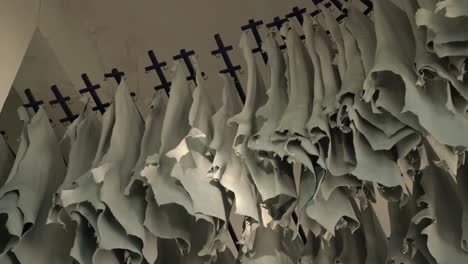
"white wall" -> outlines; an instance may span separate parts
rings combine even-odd
[[[38,18],[37,13],[38,15],[39,0],[0,0],[0,36],[2,40],[0,43],[0,107],[1,110],[11,87],[33,34],[36,27],[36,23]]]

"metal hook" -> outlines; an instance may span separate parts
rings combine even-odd
[[[132,98],[133,102],[135,102],[139,99],[135,96],[137,95],[133,92],[131,92],[130,95]]]
[[[205,72],[202,72],[201,74],[203,79],[206,80],[208,79],[208,77]]]
[[[220,54],[218,52],[216,55],[215,53],[215,57],[219,59],[220,58],[221,58]]]

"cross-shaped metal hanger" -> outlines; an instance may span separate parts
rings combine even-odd
[[[229,56],[228,51],[233,50],[233,46],[225,46],[219,34],[215,34],[214,37],[218,47],[218,49],[212,51],[211,54],[218,57],[220,54],[223,59],[226,65],[226,69],[220,71],[220,73],[229,73],[234,80],[235,85],[238,93],[243,103],[244,101],[245,103],[245,94],[243,90],[242,86],[237,75],[237,71],[238,71],[242,68],[238,65],[234,66]]]
[[[182,59],[184,62],[186,66],[189,73],[189,76],[187,77],[187,81],[194,80],[195,82],[195,71],[191,61],[190,60],[190,56],[196,55],[195,54],[195,52],[193,50],[189,51],[184,50],[186,49],[181,49],[179,54],[173,57],[174,60],[176,61]]]
[[[275,27],[279,30],[280,30],[283,24],[289,20],[286,18],[281,18],[277,16],[273,18],[273,21],[267,24],[266,25],[267,28]]]
[[[110,103],[102,103],[96,91],[96,90],[100,88],[100,84],[93,85],[89,79],[89,78],[86,73],[85,73],[81,75],[81,76],[86,86],[86,88],[79,90],[80,95],[81,94],[86,93],[90,93],[90,94],[96,105],[96,106],[91,109],[94,111],[100,110],[101,114],[105,113],[106,108],[110,106]]]
[[[60,122],[63,123],[68,122],[72,123],[78,116],[77,114],[73,114],[70,108],[69,109],[68,101],[70,101],[70,97],[69,96],[63,97],[61,93],[56,85],[52,85],[51,89],[56,98],[56,99],[49,101],[49,104],[53,105],[60,104],[66,116],[65,118],[60,119]]]
[[[112,78],[114,78],[118,85],[121,81],[125,75],[126,74],[122,71],[120,71],[116,68],[113,68],[110,73],[108,73],[104,74],[105,79]]]
[[[260,53],[264,62],[266,63],[268,61],[268,57],[266,53],[262,51],[261,47],[262,43],[262,42],[258,29],[259,26],[263,25],[263,21],[262,20],[256,21],[253,19],[249,19],[249,23],[241,27],[242,31],[251,30],[252,33],[257,44],[257,47],[252,50],[253,53]]]
[[[24,104],[23,106],[27,108],[31,108],[33,109],[35,113],[37,113],[39,109],[39,106],[43,104],[43,102],[42,100],[36,101],[36,100],[33,94],[29,88],[27,90],[26,88],[24,92],[27,98],[28,102],[29,103]]]
[[[152,65],[145,67],[145,71],[148,72],[154,70],[158,76],[161,82],[161,84],[153,88],[156,90],[164,89],[167,95],[169,96],[170,90],[171,82],[167,81],[167,80],[164,74],[163,70],[167,65],[167,63],[163,61],[164,62],[159,62],[153,50],[148,50],[148,55],[151,61]]]
[[[281,18],[277,16],[273,18],[273,22],[266,24],[266,27],[269,28],[276,27],[278,31],[280,30],[284,23],[285,23],[289,20],[286,18]],[[286,48],[286,46],[287,45],[283,44],[281,45],[280,46],[281,51],[282,50]],[[285,37],[283,36],[280,37],[283,39],[285,39]]]
[[[304,19],[304,17],[303,17],[306,12],[306,8],[300,8],[296,6],[292,10],[292,12],[286,15],[286,18],[291,18],[295,17],[302,26]]]

